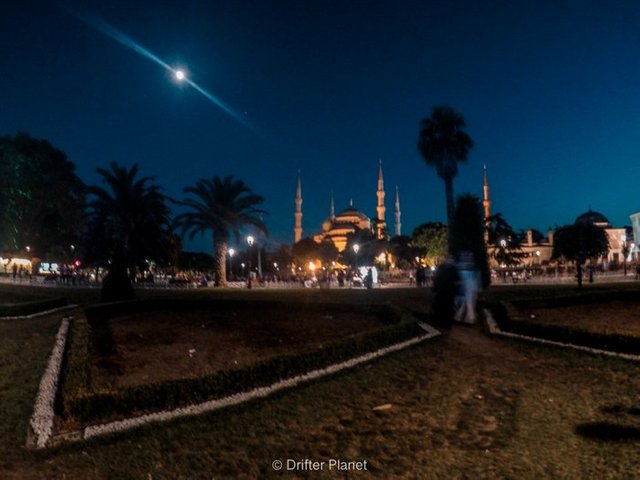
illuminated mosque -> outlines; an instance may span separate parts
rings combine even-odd
[[[377,199],[376,216],[372,221],[365,213],[355,208],[351,200],[347,208],[336,214],[332,194],[330,201],[329,216],[322,224],[322,231],[312,237],[318,243],[328,240],[332,241],[340,253],[347,248],[347,236],[359,230],[369,230],[379,239],[385,238],[387,234],[387,225],[385,219],[385,195],[382,162],[379,163],[377,189],[376,194]],[[296,243],[302,239],[303,230],[302,225],[302,192],[301,179],[299,173],[296,191],[294,221],[294,242]],[[401,232],[400,215],[401,217],[398,188],[396,186],[395,205],[395,213],[394,235],[399,236]]]
[[[329,216],[322,224],[322,232],[312,235],[313,240],[319,243],[329,239],[341,253],[346,249],[348,236],[359,230],[370,230],[379,240],[388,236],[387,225],[385,218],[385,194],[382,164],[380,160],[378,171],[376,216],[373,220],[363,212],[355,208],[352,201],[347,208],[336,214],[332,194],[330,199]],[[634,238],[640,240],[640,212],[631,215],[632,227],[613,227],[604,215],[590,209],[576,218],[575,223],[588,222],[604,229],[609,243],[609,252],[605,257],[598,259],[598,263],[604,264],[605,268],[610,264],[618,264],[624,261],[626,255],[626,261],[637,261],[640,251],[638,244],[633,242]],[[554,231],[549,227],[546,236],[530,228],[526,230],[520,248],[524,255],[523,266],[529,266],[548,264],[551,260],[554,241]],[[302,218],[302,189],[300,173],[298,176],[295,201],[294,224],[294,243],[300,241],[303,235]],[[491,216],[491,204],[486,164],[483,173],[483,207],[485,220]],[[394,207],[394,236],[401,236],[401,215],[398,188],[396,187]],[[488,245],[490,263],[497,267],[495,260],[491,254],[497,247]]]

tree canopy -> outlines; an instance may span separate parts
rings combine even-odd
[[[608,253],[609,249],[608,239],[605,230],[591,223],[585,222],[577,222],[557,228],[554,234],[554,241],[552,259],[557,259],[561,257],[576,263],[577,277],[578,285],[582,286],[582,266],[587,259],[594,259]]]
[[[502,215],[501,212],[486,218],[488,233],[488,244],[494,247],[492,255],[499,265],[514,266],[520,264],[524,256],[523,252],[520,245],[520,237]]]
[[[310,237],[306,237],[297,242],[293,245],[291,253],[294,263],[299,266],[305,266],[309,263],[319,259],[323,264],[327,265],[339,258],[339,252],[331,240],[327,239],[319,243],[314,240]]]
[[[53,146],[48,141],[32,138],[28,133],[19,133],[14,137],[0,137],[0,227],[0,248],[9,252],[24,251],[28,245],[32,255],[40,257],[56,256],[58,258],[67,258],[79,240],[83,217],[85,185],[75,173],[75,165],[67,159],[66,154]]]
[[[448,242],[447,238],[448,232],[447,226],[439,222],[428,222],[420,225],[413,230],[412,235],[412,245],[417,248],[421,257],[425,258],[426,263],[430,266],[435,267],[444,260],[448,252]]]

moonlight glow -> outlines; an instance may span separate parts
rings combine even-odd
[[[72,12],[77,18],[111,38],[122,45],[160,65],[173,74],[177,81],[186,83],[204,96],[214,104],[245,126],[250,126],[243,118],[218,98],[189,79],[183,70],[173,68],[154,54],[119,30],[97,16],[87,13]]]

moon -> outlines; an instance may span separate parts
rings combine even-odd
[[[181,81],[185,79],[186,77],[186,76],[183,70],[179,70],[179,69],[175,71],[175,76],[177,80]]]

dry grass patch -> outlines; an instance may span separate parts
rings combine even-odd
[[[116,351],[95,357],[91,376],[94,387],[138,385],[214,373],[219,371],[245,367],[280,354],[298,353],[343,337],[383,326],[383,321],[372,313],[324,311],[320,310],[302,311],[292,309],[218,308],[214,310],[176,311],[160,311],[118,316],[107,321]]]

